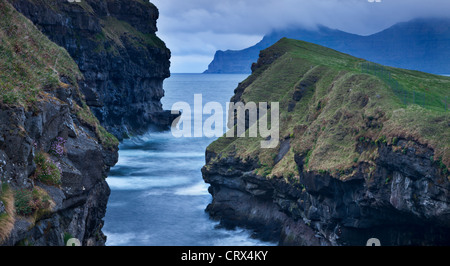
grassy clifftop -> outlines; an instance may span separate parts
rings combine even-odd
[[[85,245],[104,245],[105,238],[101,231],[109,193],[109,189],[105,180],[111,167],[117,162],[118,140],[103,128],[86,103],[85,97],[80,89],[83,83],[84,77],[78,66],[66,50],[50,40],[28,19],[6,0],[0,0],[0,245],[64,245],[64,236],[71,235],[79,239]],[[86,214],[81,220],[76,214],[81,212]]]
[[[38,101],[57,100],[55,96],[64,91],[72,91],[73,95],[72,112],[76,113],[79,119],[94,129],[105,148],[113,148],[118,145],[117,139],[106,131],[91,112],[78,88],[78,81],[82,80],[83,76],[77,65],[65,49],[55,44],[39,31],[34,24],[21,14],[9,3],[5,0],[0,0],[0,14],[2,18],[0,22],[0,104],[23,107],[30,110]]]
[[[76,64],[69,55],[66,50],[53,43],[38,30],[30,21],[20,14],[6,1],[2,0],[0,3],[0,13],[2,18],[0,24],[0,102],[11,104],[27,105],[37,100],[43,89],[56,89],[59,85],[59,76],[65,76],[71,83],[75,84],[82,76]]]
[[[270,178],[275,176],[295,180],[299,173],[298,165],[294,159],[303,160],[304,171],[328,172],[333,176],[343,179],[351,175],[359,163],[365,162],[371,166],[378,157],[378,145],[389,144],[400,152],[407,150],[409,142],[416,142],[433,148],[435,152],[431,160],[439,165],[445,175],[449,175],[446,167],[450,166],[450,113],[448,107],[450,92],[450,78],[420,72],[388,67],[376,66],[383,71],[383,76],[363,71],[362,65],[368,62],[315,44],[285,38],[262,52],[257,64],[252,67],[253,73],[237,87],[232,101],[255,102],[280,102],[280,143],[284,148],[260,149],[260,138],[221,138],[210,145],[207,150],[218,155],[207,163],[212,164],[221,157],[232,156],[244,161],[257,158],[258,162],[257,174]],[[401,88],[400,92],[391,84],[397,84]],[[403,144],[398,146],[400,139]]]
[[[140,0],[84,0],[80,2],[40,0],[8,0],[16,9],[35,24],[51,41],[66,49],[78,66],[85,78],[79,88],[85,97],[85,101],[99,121],[103,127],[120,139],[131,134],[140,134],[146,132],[151,125],[166,127],[162,120],[157,117],[163,111],[160,100],[164,93],[162,86],[163,80],[170,76],[170,51],[162,40],[156,36],[159,13],[157,7],[148,1]]]

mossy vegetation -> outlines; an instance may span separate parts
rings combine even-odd
[[[82,107],[73,102],[74,110],[80,120],[90,125],[97,135],[101,143],[105,148],[110,149],[117,147],[118,141],[115,137],[104,129],[85,103],[84,98],[78,88],[78,83],[83,77],[78,67],[66,50],[52,42],[35,27],[30,21],[17,11],[6,0],[0,0],[0,41],[0,103],[11,106],[20,106],[28,109],[38,102],[51,99],[57,100],[51,93],[58,89],[67,89],[71,87],[77,95],[73,95],[81,102]],[[69,84],[61,81],[62,77],[66,80]]]
[[[66,232],[65,232],[63,236],[64,245],[67,245],[68,240],[72,239],[70,238],[74,238],[70,233]]]
[[[397,145],[399,139],[413,140],[433,148],[437,157],[442,158],[443,165],[450,166],[450,131],[448,127],[450,112],[446,111],[439,99],[443,99],[450,94],[450,78],[415,71],[386,67],[390,71],[391,75],[406,91],[418,91],[429,94],[429,101],[425,107],[415,104],[405,105],[384,80],[376,76],[361,72],[361,64],[367,61],[314,44],[290,39],[283,39],[262,52],[261,58],[277,58],[268,64],[260,63],[259,67],[243,82],[245,89],[240,97],[242,102],[280,102],[280,139],[289,139],[291,148],[280,161],[274,164],[273,155],[278,153],[279,147],[272,149],[260,149],[260,138],[229,138],[223,137],[212,143],[207,149],[223,156],[235,156],[243,160],[248,157],[257,158],[261,163],[256,172],[263,176],[294,177],[299,174],[294,158],[295,154],[303,156],[303,171],[322,171],[343,179],[352,173],[352,167],[358,162],[373,162],[377,155],[377,146],[387,144]],[[356,148],[361,139],[369,144],[361,153]]]
[[[103,27],[102,32],[98,37],[101,41],[104,38],[112,40],[119,47],[124,47],[123,41],[126,39],[127,41],[136,47],[140,47],[145,48],[145,46],[155,47],[163,49],[166,49],[165,43],[161,40],[153,33],[143,33],[139,31],[128,23],[122,20],[112,17],[105,17],[100,21]],[[100,46],[99,51],[103,50]],[[112,47],[109,49],[117,49]]]
[[[76,114],[79,120],[83,123],[88,125],[94,130],[96,134],[99,138],[100,142],[104,148],[109,149],[115,149],[119,144],[119,142],[115,136],[110,133],[105,129],[101,126],[97,118],[93,114],[88,106],[84,102],[82,107],[76,105]]]
[[[55,205],[52,199],[45,189],[35,185],[32,189],[28,189],[24,188],[15,190],[13,192],[14,203],[15,219],[25,219],[34,224],[38,221],[42,219],[52,213],[52,209]]]
[[[58,186],[61,184],[61,169],[58,163],[54,161],[50,158],[49,154],[43,152],[39,152],[35,154],[34,160],[36,167],[35,173],[33,177],[37,180],[47,185]]]
[[[37,29],[30,21],[20,14],[5,0],[0,0],[0,7],[0,42],[0,102],[11,105],[28,106],[37,101],[42,94],[44,90],[54,89],[59,86],[59,77],[63,76],[75,84],[82,76],[76,64],[69,55],[66,50],[58,46],[52,42]]]
[[[41,209],[48,208],[50,204],[50,197],[44,192],[36,188],[32,190],[24,189],[16,190],[14,193],[16,213],[23,216],[28,216]]]
[[[6,240],[9,236],[11,232],[14,227],[16,210],[15,211],[14,197],[14,193],[6,183],[2,183],[0,187],[0,201],[3,202],[6,211],[0,214],[0,244]]]

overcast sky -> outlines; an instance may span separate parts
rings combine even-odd
[[[275,29],[290,27],[305,27],[312,28],[319,24],[349,32],[364,35],[369,35],[384,29],[398,22],[405,21],[419,17],[435,17],[450,16],[450,0],[383,0],[371,3],[372,0],[150,0],[158,7],[160,14],[158,22],[158,35],[166,44],[172,52],[171,67],[171,73],[199,73],[204,71],[213,58],[215,50],[237,50],[249,47],[260,41],[265,34]]]

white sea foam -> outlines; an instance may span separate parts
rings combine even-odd
[[[208,195],[208,186],[207,184],[202,182],[203,183],[199,183],[192,186],[181,188],[175,190],[174,194],[179,195],[193,196],[202,195]]]
[[[121,207],[126,205],[126,202],[122,201],[118,201],[120,202],[108,202],[108,207]]]
[[[119,170],[122,172],[130,166],[132,166],[132,169],[126,171],[126,173],[122,173],[122,175],[148,175],[149,172],[154,173],[155,169],[159,172],[164,172],[169,173],[174,171],[174,169],[183,169],[184,173],[186,173],[189,171],[195,171],[199,173],[204,163],[198,160],[178,159],[174,160],[170,160],[170,162],[158,160],[156,161],[142,161],[129,159],[125,159],[117,164],[115,170]],[[113,177],[117,174],[113,172],[110,177]],[[121,171],[119,167],[124,167]],[[173,166],[176,165],[176,168]]]
[[[238,228],[234,230],[228,230],[222,229],[227,236],[222,237],[213,241],[213,245],[216,246],[272,246],[276,245],[276,243],[268,242],[263,242],[259,240],[251,238],[250,235],[251,235],[249,231],[245,229],[239,228]]]
[[[152,151],[138,150],[125,150],[121,152],[119,159],[119,163],[123,160],[129,159],[144,158],[148,160],[150,159],[165,158],[185,158],[202,157],[206,154],[203,152],[184,152],[180,151],[174,152],[171,151],[167,152]]]
[[[122,246],[129,243],[133,243],[134,242],[130,241],[136,238],[136,234],[134,233],[113,233],[105,231],[104,234],[108,236],[107,237],[106,246]]]
[[[119,190],[139,190],[158,187],[168,187],[185,184],[189,184],[189,179],[186,177],[162,177],[135,176],[131,177],[110,177],[106,179],[108,184],[112,189]]]
[[[205,149],[214,139],[202,138],[175,138],[170,131],[165,132],[150,132],[142,136],[137,136],[125,140],[120,144],[119,161],[111,171],[110,176],[106,179],[112,190],[105,218],[105,225],[102,230],[108,236],[106,245],[111,246],[134,245],[209,245],[226,245],[230,246],[241,245],[254,246],[264,244],[271,245],[251,238],[251,231],[241,230],[228,231],[217,227],[218,223],[212,220],[204,210],[211,201],[211,196],[207,191],[207,184],[203,183],[200,170],[205,162]],[[192,106],[195,92],[203,94],[205,102],[215,101],[223,104],[228,101],[238,83],[244,79],[247,75],[216,75],[212,74],[204,75],[174,75],[169,79],[165,80],[165,97],[162,98],[164,109],[169,109],[177,101],[187,101]]]
[[[154,190],[146,191],[146,192],[141,195],[143,196],[159,196],[163,195],[167,193],[171,193],[167,190],[161,189],[156,189],[158,190]]]

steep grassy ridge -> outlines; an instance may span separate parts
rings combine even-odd
[[[270,178],[275,176],[296,179],[300,172],[294,160],[294,154],[303,157],[305,171],[327,172],[336,177],[345,178],[352,174],[358,163],[366,162],[372,165],[377,156],[377,145],[381,143],[396,144],[400,139],[417,141],[434,149],[435,155],[430,159],[440,163],[445,172],[450,164],[450,132],[449,127],[450,113],[443,108],[445,97],[450,95],[450,78],[415,71],[386,67],[392,77],[406,90],[420,92],[427,95],[428,103],[424,107],[414,104],[404,105],[401,98],[397,97],[388,83],[374,75],[362,73],[360,64],[366,61],[327,48],[297,40],[282,39],[275,45],[263,51],[257,64],[253,66],[253,74],[240,84],[232,101],[255,102],[280,102],[280,140],[289,142],[290,148],[284,155],[279,153],[280,148],[270,149],[260,149],[261,138],[220,138],[206,149],[216,154],[231,155],[244,161],[250,158],[257,158],[260,166],[255,170],[258,174]],[[361,146],[367,147],[362,151]]]
[[[247,226],[262,238],[277,241],[281,245],[365,245],[369,238],[378,237],[383,245],[447,245],[450,234],[449,201],[450,181],[448,167],[450,163],[450,111],[444,105],[450,89],[450,78],[395,68],[376,66],[391,76],[368,73],[360,66],[367,61],[316,45],[300,41],[282,39],[273,46],[261,52],[258,62],[252,66],[253,73],[236,88],[232,102],[280,102],[280,140],[277,148],[261,149],[261,138],[220,138],[207,147],[206,164],[202,171],[204,180],[211,185],[209,191],[214,199],[205,210],[226,227]],[[413,95],[414,101],[407,97],[402,94]],[[414,99],[414,95],[427,100]]]
[[[7,104],[16,104],[25,106],[37,99],[38,95],[42,95],[44,89],[53,90],[57,88],[60,84],[59,77],[63,76],[71,82],[76,83],[82,76],[76,64],[69,55],[66,50],[53,43],[44,35],[27,19],[16,11],[10,4],[5,1],[0,1],[0,13],[2,16],[0,23],[0,101]]]
[[[85,0],[78,2],[39,0],[8,0],[16,9],[35,24],[51,41],[66,49],[78,66],[84,78],[79,84],[79,88],[85,97],[86,103],[104,128],[119,139],[135,134],[145,133],[152,126],[168,128],[170,116],[170,112],[164,112],[160,100],[164,95],[162,84],[164,79],[170,76],[170,51],[156,35],[157,28],[156,24],[159,14],[158,10],[150,1],[136,0],[107,0],[103,1]]]
[[[77,65],[65,49],[52,42],[37,29],[35,25],[17,11],[7,1],[0,1],[0,13],[3,18],[0,22],[0,103],[12,106],[19,106],[31,109],[37,101],[56,99],[53,95],[62,92],[72,86],[74,90],[76,102],[73,103],[73,110],[82,121],[95,129],[105,147],[112,148],[118,145],[117,139],[105,130],[91,112],[78,88],[78,82],[84,78]]]
[[[117,162],[118,140],[104,129],[88,107],[79,86],[84,78],[77,65],[66,50],[49,40],[33,23],[20,13],[7,0],[0,0],[0,206],[0,245],[64,245],[64,235],[69,234],[77,238],[85,245],[104,245],[106,239],[101,231],[110,190],[105,180],[111,167]]]

